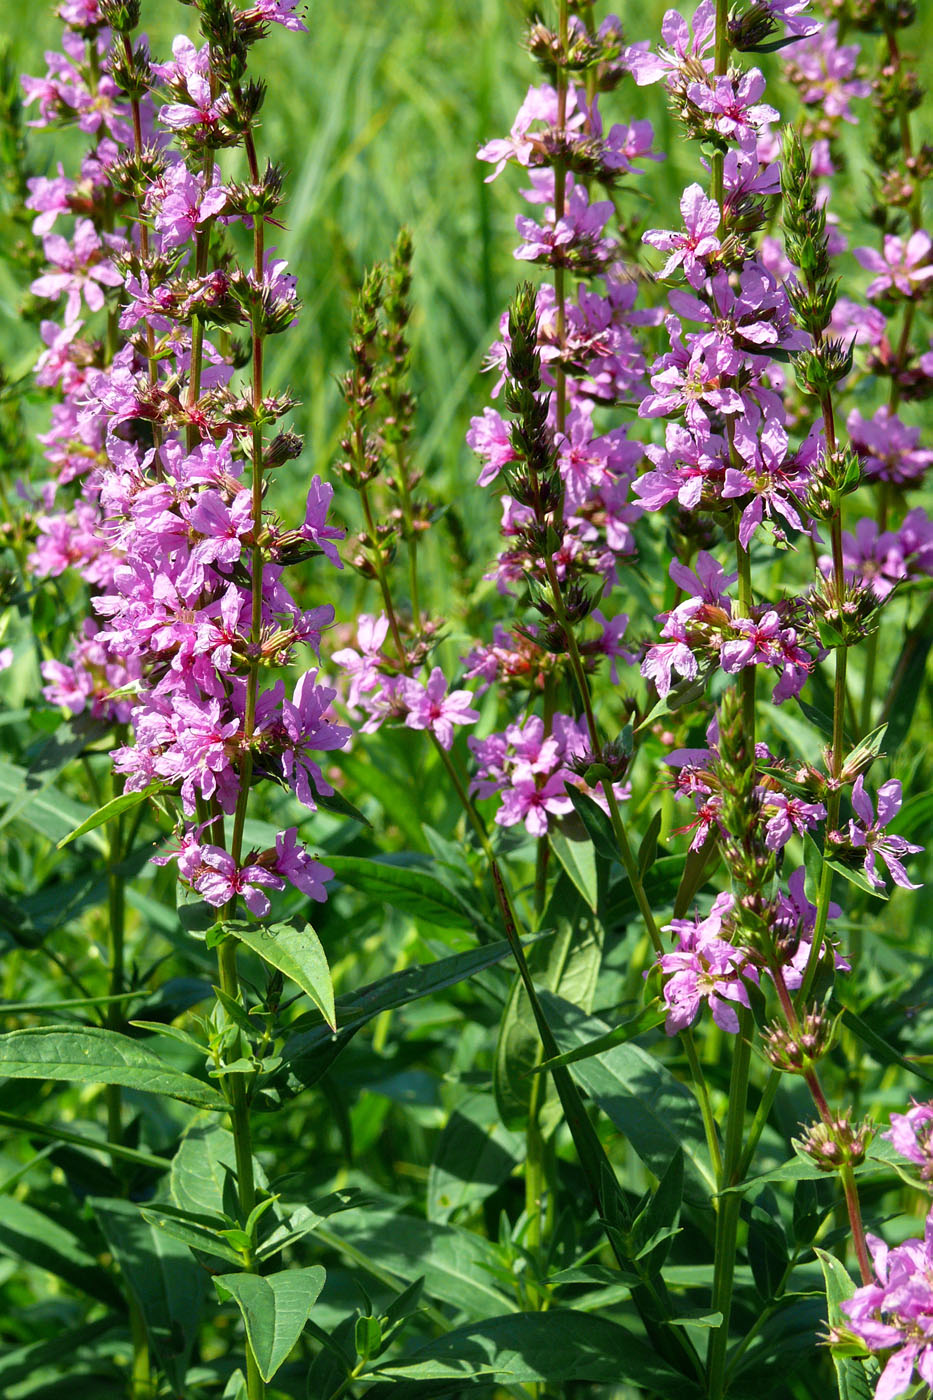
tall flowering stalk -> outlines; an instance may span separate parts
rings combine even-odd
[[[831,1028],[812,993],[849,965],[827,940],[834,872],[863,864],[865,883],[879,885],[874,850],[885,859],[896,883],[910,883],[899,858],[916,846],[883,832],[901,801],[899,784],[881,784],[878,817],[863,784],[882,738],[849,748],[847,654],[876,628],[879,594],[853,569],[842,504],[861,483],[864,457],[839,439],[836,397],[853,368],[853,342],[869,319],[851,302],[838,307],[831,260],[845,246],[830,224],[815,174],[832,174],[831,128],[816,135],[813,163],[795,131],[786,132],[782,154],[761,70],[741,67],[740,57],[784,37],[791,46],[790,77],[831,122],[849,118],[848,100],[868,94],[849,59],[803,3],[761,3],[738,9],[704,0],[690,20],[667,13],[661,50],[625,42],[614,16],[596,28],[561,5],[554,30],[537,22],[528,43],[554,82],[530,89],[509,135],[479,151],[499,172],[511,161],[528,171],[527,201],[545,206],[543,221],[520,215],[518,259],[547,266],[554,284],[521,289],[490,356],[511,421],[490,407],[474,420],[468,440],[482,460],[480,486],[504,483],[503,530],[507,545],[492,574],[505,598],[517,593],[540,615],[469,653],[467,676],[508,696],[510,724],[470,743],[478,765],[474,793],[497,798],[496,825],[523,826],[538,841],[536,891],[547,888],[543,844],[592,798],[603,807],[655,953],[669,1032],[683,1032],[705,1114],[708,1091],[688,1035],[703,1001],[735,1041],[723,1143],[710,1119],[706,1138],[719,1185],[712,1308],[719,1313],[707,1362],[707,1394],[719,1398],[728,1386],[731,1307],[743,1184],[782,1074],[802,1074],[820,1117],[799,1148],[823,1169],[839,1173],[862,1277],[870,1267],[853,1172],[866,1153],[872,1131],[829,1105],[814,1066],[832,1043]],[[657,715],[700,700],[717,671],[736,678],[737,690],[712,709],[705,748],[672,748],[665,759],[676,793],[694,804],[691,846],[707,876],[721,865],[729,881],[707,917],[674,918],[675,950],[667,954],[618,806],[631,765]],[[610,234],[613,204],[592,198],[596,181],[611,187],[651,150],[647,124],[603,128],[598,95],[628,72],[639,85],[663,81],[686,133],[707,151],[708,182],[689,185],[680,202],[682,228],[645,230],[642,240],[665,254],[668,311],[633,309],[639,282],[622,265],[636,250],[630,226]],[[779,756],[759,737],[758,668],[772,672],[773,704],[795,700],[832,650],[835,658],[833,718],[825,765]],[[628,616],[613,613],[609,601],[645,538],[638,516],[672,508],[673,592],[658,639],[622,646]],[[370,727],[392,718],[412,724],[406,685],[382,679],[391,669],[381,648],[393,622],[367,622],[367,650],[343,654]],[[616,669],[640,658],[649,701],[624,700],[622,737],[608,746],[601,738],[593,676],[605,656]],[[816,570],[804,590],[769,599],[753,568],[807,536]],[[763,995],[778,1009],[761,1045],[774,1067],[749,1135],[745,1134],[747,1094]],[[807,898],[803,865],[784,878],[785,848],[797,839],[820,841],[823,852],[815,904]],[[619,405],[665,427],[642,445],[620,420]],[[641,336],[662,320],[671,347],[650,361]],[[785,247],[769,232],[783,181]],[[825,101],[816,55],[834,72],[833,101]],[[902,277],[926,280],[920,242]],[[711,552],[720,541],[732,547],[733,573]],[[820,525],[828,530],[829,558],[819,558]],[[846,791],[855,815],[841,830]],[[688,904],[697,887],[685,875],[681,885]],[[798,395],[782,366],[792,360]]]
[[[153,860],[178,872],[182,924],[218,955],[216,1003],[175,1037],[203,1055],[219,1088],[187,1076],[180,1097],[227,1112],[233,1163],[219,1207],[209,1217],[146,1200],[144,1220],[227,1267],[214,1282],[244,1317],[243,1368],[228,1390],[259,1400],[298,1341],[324,1279],[320,1268],[270,1270],[269,1261],[324,1217],[285,1217],[254,1156],[252,1109],[294,1083],[318,1081],[384,991],[389,1011],[407,996],[399,980],[360,992],[338,1034],[326,959],[313,930],[277,910],[325,900],[334,871],[408,896],[486,941],[504,936],[518,968],[481,1071],[506,1127],[519,1186],[503,1178],[501,1239],[482,1255],[484,1275],[535,1316],[462,1320],[432,1307],[425,1324],[447,1331],[402,1377],[460,1383],[482,1353],[481,1380],[540,1389],[556,1377],[722,1400],[747,1371],[835,1205],[862,1280],[822,1251],[836,1364],[876,1358],[883,1400],[930,1381],[928,1239],[888,1248],[863,1223],[859,1169],[880,1164],[873,1123],[833,1097],[846,1035],[874,1036],[849,1009],[851,955],[837,943],[846,893],[850,926],[873,894],[914,887],[900,781],[883,773],[885,728],[870,730],[878,635],[905,585],[933,575],[933,523],[906,500],[933,459],[898,410],[929,390],[933,359],[914,346],[933,272],[919,189],[927,167],[909,124],[917,93],[901,43],[911,7],[886,0],[838,0],[823,25],[805,0],[702,0],[691,15],[667,12],[659,45],[571,0],[529,23],[526,46],[541,69],[508,134],[479,149],[490,180],[518,166],[526,209],[515,219],[522,280],[489,352],[490,400],[469,427],[481,492],[498,492],[502,542],[486,576],[499,618],[456,662],[453,609],[431,599],[418,546],[438,512],[421,494],[408,375],[412,240],[404,230],[388,260],[364,276],[353,315],[338,479],[359,498],[345,555],[377,600],[333,654],[337,684],[284,672],[321,645],[335,608],[299,606],[285,572],[313,559],[340,568],[343,530],[328,522],[333,488],[315,474],[300,524],[273,509],[275,477],[303,448],[284,422],[293,402],[267,389],[269,339],[290,329],[299,311],[295,282],[266,240],[283,215],[283,173],[259,149],[265,86],[253,76],[252,51],[271,23],[302,30],[290,0],[195,0],[201,40],[179,37],[166,63],[151,58],[134,0],[68,0],[64,52],[25,88],[46,126],[68,117],[92,139],[81,173],[34,180],[28,198],[47,261],[31,288],[57,315],[43,324],[39,385],[56,391],[30,569],[41,580],[79,569],[93,612],[66,658],[45,661],[46,698],[93,719],[124,788],[89,821],[108,822],[110,1008],[87,1042],[129,1057],[123,863],[147,798],[175,826]],[[455,836],[424,829],[435,858],[316,860],[293,825],[251,845],[263,785],[274,784],[309,810],[342,804],[323,765],[352,739],[383,729],[422,734],[464,814]],[[872,91],[880,100],[875,140],[877,249],[856,249],[868,305],[838,294],[846,247],[834,206],[840,128]],[[393,1373],[379,1358],[424,1285],[422,1276],[385,1311],[310,1330],[324,1349],[297,1385],[335,1397]],[[653,228],[633,194],[661,158],[647,120],[610,121],[659,83],[698,168]],[[636,1328],[552,1306],[564,1287],[607,1283],[591,1256],[606,1245],[619,1310]],[[891,1143],[928,1181],[931,1107],[917,1104],[891,1121]],[[132,1395],[152,1396],[160,1338],[132,1296]],[[785,128],[756,56],[776,49],[804,114]],[[882,62],[872,88],[852,36],[852,21],[880,28]],[[128,1155],[121,1076],[108,1089],[107,1150]],[[283,972],[318,1008],[296,1027],[281,1015]],[[389,1265],[330,1238],[387,1285],[403,1273],[387,1230]],[[245,982],[237,959],[244,944],[270,967],[262,990]],[[816,1120],[788,1131],[795,1079],[810,1093]],[[769,1181],[795,1184],[791,1240]],[[891,715],[911,659],[909,636],[882,717]],[[665,1273],[669,1250],[682,1248],[692,1282]],[[22,1053],[16,1032],[0,1041],[0,1064]],[[630,1147],[647,1172],[612,1167]],[[108,1234],[132,1294],[130,1258]],[[887,401],[870,413],[877,379]]]
[[[292,3],[269,0],[244,11],[217,0],[197,6],[204,43],[178,37],[169,63],[154,63],[144,40],[133,41],[139,4],[102,1],[66,18],[66,60],[54,58],[49,78],[26,85],[45,123],[70,106],[96,138],[80,184],[66,177],[35,181],[30,200],[51,266],[31,286],[35,295],[64,303],[64,325],[44,323],[40,381],[63,391],[46,446],[58,480],[47,490],[32,567],[41,575],[78,565],[94,591],[92,621],[66,663],[46,663],[47,697],[122,725],[113,760],[126,794],[153,795],[179,815],[177,850],[155,860],[173,860],[186,887],[217,911],[211,942],[217,946],[221,995],[209,1050],[228,1097],[235,1149],[243,1269],[254,1273],[258,1206],[249,1121],[250,1082],[239,1067],[249,1055],[237,967],[237,917],[269,915],[271,894],[290,884],[313,900],[324,900],[331,871],[313,858],[290,826],[266,849],[245,848],[250,792],[263,780],[288,788],[311,811],[332,792],[315,756],[344,746],[350,731],[328,717],[333,692],[307,670],[288,692],[282,678],[263,684],[266,675],[289,665],[302,646],[317,650],[334,607],[299,608],[283,582],[284,567],[319,555],[339,565],[326,515],[332,489],[314,477],[303,522],[289,527],[268,507],[267,494],[273,472],[301,452],[300,438],[276,427],[292,402],[264,391],[264,342],[292,326],[299,307],[294,280],[265,244],[265,228],[282,201],[282,174],[269,162],[262,169],[254,136],[266,89],[248,75],[249,52],[272,22],[302,30]],[[122,895],[114,883],[110,911],[113,977],[122,981]],[[240,387],[233,376],[231,332],[248,333],[248,375]],[[248,1336],[246,1385],[250,1400],[264,1394],[266,1380]],[[227,231],[240,223],[251,235],[252,259],[238,266]],[[241,178],[223,180],[218,151],[239,148],[246,160]],[[70,511],[51,513],[51,496],[79,478],[83,493]],[[116,819],[111,867],[120,861],[120,818]],[[109,1136],[119,1139],[119,1097],[115,1099]],[[71,234],[51,230],[77,209]],[[99,339],[85,319],[96,312],[103,322]]]

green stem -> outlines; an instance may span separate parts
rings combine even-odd
[[[748,1009],[739,1006],[739,1027],[732,1064],[722,1169],[719,1186],[720,1202],[716,1230],[712,1311],[722,1313],[722,1322],[712,1333],[708,1364],[708,1400],[720,1400],[724,1392],[725,1363],[728,1345],[738,1227],[742,1193],[726,1190],[741,1182],[742,1142],[750,1068],[752,1023]]]
[[[839,1174],[842,1182],[852,1238],[859,1264],[863,1283],[868,1284],[873,1277],[852,1164],[847,1164],[839,1168]],[[772,978],[788,1028],[792,1035],[799,1038],[801,1030],[798,1012],[788,992],[780,965],[771,969]],[[832,1132],[835,1123],[815,1067],[810,1065],[803,1076],[822,1122]]]
[[[721,1179],[723,1166],[717,1131],[705,1078],[700,1064],[691,1030],[688,1026],[681,1034],[681,1039],[684,1046],[703,1120],[707,1146],[717,1181]]]
[[[125,1161],[131,1164],[152,1169],[166,1170],[172,1165],[170,1159],[127,1147],[111,1141],[105,1142],[55,1126],[43,1124],[34,1120],[0,1112],[0,1126],[32,1136],[63,1142],[88,1151],[103,1153],[115,1161]]]
[[[125,883],[119,868],[123,855],[123,817],[118,815],[109,825],[109,845],[107,863],[108,905],[108,997],[105,1016],[105,1027],[117,1033],[124,1032],[126,1024],[123,1007],[125,988]],[[152,1381],[147,1330],[140,1305],[132,1291],[127,1287],[126,1292],[133,1356],[128,1389],[129,1400],[150,1400],[156,1393]],[[108,1084],[105,1090],[108,1141],[119,1148],[122,1142],[122,1091],[119,1085]]]
[[[221,1077],[227,1101],[234,1143],[238,1199],[242,1225],[247,1221],[256,1204],[249,1108],[243,1076],[237,1072]],[[226,938],[218,945],[218,967],[221,990],[234,1000],[238,1000],[240,992],[236,960],[236,939]],[[248,1400],[264,1400],[266,1392],[248,1337],[245,1337]],[[258,1272],[251,1243],[243,1252],[243,1272],[254,1274]],[[241,1037],[237,1034],[232,1045],[232,1059],[241,1058],[243,1049]]]
[[[769,1076],[763,1091],[748,1134],[739,1165],[739,1179],[743,1180],[746,1175],[759,1140],[766,1124],[781,1080],[781,1073],[774,1068]]]
[[[828,796],[824,843],[828,843],[828,834],[838,827],[841,799],[841,789],[838,785],[844,756],[844,727],[847,654],[845,647],[838,647],[835,652],[836,666],[834,693],[833,733],[831,756],[831,773],[834,783]],[[817,911],[811,946],[797,1001],[798,1007],[805,1004],[816,974],[828,921],[833,872],[824,851],[816,903]]]

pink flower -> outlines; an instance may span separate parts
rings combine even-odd
[[[859,45],[839,45],[838,40],[838,22],[833,21],[823,25],[816,33],[793,45],[789,52],[788,73],[800,91],[802,101],[809,105],[817,105],[827,117],[839,117],[851,123],[857,121],[849,105],[850,99],[868,97],[871,93],[871,83],[854,77],[859,50]]]
[[[681,198],[680,205],[686,232],[652,230],[644,234],[641,240],[662,251],[671,250],[671,256],[657,275],[661,279],[669,277],[676,268],[682,264],[688,281],[696,288],[701,287],[707,271],[704,260],[709,258],[720,249],[720,241],[717,235],[720,221],[720,210],[714,200],[707,198],[700,184],[693,184],[687,188]]]
[[[863,775],[859,775],[854,785],[852,795],[852,804],[861,826],[854,819],[849,822],[849,839],[853,845],[866,850],[864,870],[866,877],[876,888],[883,889],[885,884],[876,871],[876,858],[880,858],[886,866],[895,884],[907,889],[916,889],[922,886],[911,883],[900,859],[904,854],[918,852],[925,848],[894,834],[884,834],[884,829],[896,816],[902,804],[901,781],[892,779],[882,784],[877,793],[877,820],[871,799],[865,791]]]
[[[923,293],[926,284],[933,275],[933,265],[927,262],[931,249],[931,237],[924,230],[916,230],[906,241],[897,235],[885,234],[883,242],[883,254],[874,249],[866,247],[855,249],[855,256],[862,267],[878,274],[866,290],[866,295],[872,299],[880,297],[891,288],[907,298]]]
[[[637,43],[626,50],[624,56],[636,83],[641,86],[665,80],[669,88],[677,86],[685,72],[694,71],[698,64],[708,70],[712,68],[712,55],[708,56],[715,40],[715,0],[702,0],[693,15],[692,28],[677,10],[667,10],[662,21],[662,36],[665,46],[656,54]]]
[[[933,1386],[933,1330],[931,1324],[933,1307],[933,1211],[927,1218],[923,1240],[911,1239],[890,1250],[880,1238],[868,1234],[867,1239],[877,1280],[856,1290],[853,1296],[840,1304],[849,1319],[844,1331],[853,1332],[872,1353],[889,1353],[874,1393],[876,1400],[895,1400],[909,1389],[915,1374],[928,1387]]]
[[[913,1099],[911,1108],[904,1114],[890,1113],[890,1128],[880,1136],[889,1140],[900,1155],[920,1166],[923,1179],[929,1182],[933,1177],[933,1103],[919,1103]]]
[[[694,106],[709,114],[713,130],[721,136],[739,140],[753,136],[763,126],[780,120],[780,114],[771,106],[757,102],[766,86],[763,74],[757,69],[749,69],[737,81],[725,75],[719,75],[705,83],[693,82],[687,86],[687,95]]]
[[[457,690],[447,694],[446,682],[442,670],[435,666],[425,686],[415,679],[404,678],[403,692],[408,708],[405,722],[408,727],[421,730],[430,729],[442,747],[449,750],[452,746],[454,737],[453,725],[476,723],[480,718],[479,712],[470,707],[471,693],[466,690]]]
[[[269,911],[270,903],[263,888],[283,889],[286,881],[257,863],[239,867],[227,851],[219,847],[208,845],[200,847],[200,866],[191,876],[192,887],[212,906],[221,907],[238,895],[253,914],[262,919]]]
[[[331,868],[312,858],[308,852],[297,840],[297,829],[293,827],[276,834],[276,854],[274,871],[317,902],[323,902],[327,899],[326,883],[335,877]]]
[[[758,984],[758,971],[748,962],[746,953],[734,946],[721,936],[724,918],[731,912],[734,900],[732,894],[724,893],[717,897],[706,919],[675,919],[665,930],[674,932],[679,940],[677,950],[659,957],[659,965],[665,978],[663,996],[668,1009],[665,1029],[669,1035],[689,1027],[695,1019],[704,1000],[709,1004],[715,1023],[728,1033],[738,1034],[739,1023],[735,1005],[750,1006],[744,978]]]
[[[337,568],[342,568],[343,564],[335,545],[332,541],[341,540],[345,537],[345,530],[326,524],[326,517],[334,494],[333,487],[322,482],[321,478],[315,475],[311,482],[307,496],[305,520],[300,531],[301,537],[313,543]]]
[[[846,425],[852,443],[862,459],[865,476],[869,479],[891,482],[902,487],[920,485],[927,469],[933,462],[933,450],[918,448],[920,429],[908,427],[887,405],[882,405],[871,419],[865,420],[857,410],[850,412]]]

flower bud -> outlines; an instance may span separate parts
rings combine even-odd
[[[764,1051],[771,1064],[782,1072],[801,1075],[806,1074],[821,1057],[828,1052],[834,1042],[838,1018],[828,1019],[820,1009],[806,1011],[797,1033],[779,1022],[765,1028],[764,1037]]]
[[[809,1125],[800,1139],[795,1139],[793,1144],[797,1151],[807,1155],[822,1171],[835,1171],[848,1166],[855,1167],[863,1162],[876,1131],[875,1125],[868,1119],[854,1125],[851,1120],[851,1108],[834,1115],[828,1124],[822,1122]]]

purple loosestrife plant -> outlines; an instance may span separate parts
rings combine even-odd
[[[39,376],[64,396],[45,444],[58,480],[47,489],[32,568],[41,576],[78,566],[93,589],[94,618],[66,662],[46,662],[47,698],[126,726],[112,756],[126,794],[152,795],[178,813],[179,849],[155,860],[175,860],[180,880],[217,912],[209,938],[218,951],[222,1003],[211,1027],[209,1051],[226,1089],[235,1144],[242,1268],[254,1274],[259,1206],[250,1145],[249,1091],[242,1072],[224,1067],[248,1054],[236,961],[239,906],[258,919],[270,914],[270,899],[288,883],[316,902],[324,900],[332,870],[314,859],[290,826],[262,849],[246,845],[250,793],[260,781],[283,785],[310,811],[334,793],[318,761],[350,738],[329,710],[335,693],[307,669],[293,685],[272,676],[308,648],[316,653],[334,608],[301,609],[284,581],[287,566],[317,556],[340,566],[326,518],[332,489],[314,477],[303,523],[286,527],[266,499],[273,472],[301,451],[300,438],[276,427],[292,402],[265,390],[264,342],[292,326],[299,309],[294,279],[265,243],[266,224],[282,203],[282,176],[271,162],[262,169],[254,138],[265,87],[247,76],[248,52],[272,22],[303,30],[291,4],[270,3],[240,11],[223,0],[198,5],[203,44],[177,38],[170,63],[152,62],[145,41],[132,42],[140,7],[103,0],[66,29],[66,63],[51,55],[48,80],[26,84],[46,123],[68,108],[96,141],[77,182],[35,180],[31,198],[49,267],[32,285],[33,295],[63,305],[64,326],[46,323]],[[247,1327],[246,1393],[261,1397],[272,1372]],[[238,327],[249,337],[246,382],[235,378],[229,336]],[[235,223],[250,234],[252,258],[240,266],[228,243]],[[52,514],[58,492],[80,478],[82,495],[71,510]],[[243,158],[241,175],[221,175],[217,154],[236,148]],[[314,935],[284,926],[279,941],[311,947]],[[65,234],[51,227],[78,207],[92,210]],[[106,311],[104,338],[98,340],[87,317]],[[235,1277],[223,1294],[241,1300]]]
[[[272,23],[301,34],[295,4],[195,0],[200,33],[153,60],[134,0],[77,0],[64,6],[65,48],[25,90],[41,127],[68,119],[91,143],[79,172],[33,179],[27,200],[46,265],[29,273],[43,315],[37,384],[55,393],[28,567],[50,589],[71,569],[87,584],[90,612],[67,654],[44,658],[45,696],[84,722],[124,788],[70,835],[107,830],[109,997],[98,1025],[58,1028],[57,1061],[27,1058],[32,1028],[0,1036],[0,1064],[25,1077],[107,1079],[107,1152],[157,1172],[120,1093],[159,1079],[183,1102],[225,1114],[231,1131],[189,1123],[165,1194],[119,1182],[89,1204],[127,1284],[134,1400],[171,1392],[350,1396],[407,1384],[501,1387],[545,1399],[563,1386],[623,1386],[645,1396],[823,1395],[834,1367],[841,1396],[930,1385],[929,1239],[881,1243],[892,1155],[911,1190],[931,1177],[930,1105],[914,1101],[876,1142],[873,1099],[891,1102],[890,1066],[924,1072],[925,981],[908,986],[897,957],[930,801],[890,772],[929,647],[929,606],[908,631],[882,708],[872,684],[886,647],[933,572],[933,526],[921,494],[931,460],[913,403],[929,393],[933,359],[923,340],[933,278],[921,196],[930,161],[910,125],[920,94],[901,40],[912,8],[901,0],[711,0],[664,16],[659,41],[573,0],[529,21],[526,46],[540,70],[509,130],[478,150],[487,182],[518,168],[517,287],[485,361],[488,389],[467,433],[481,510],[501,523],[481,580],[452,587],[446,544],[463,544],[462,507],[422,477],[412,370],[413,244],[408,231],[357,286],[335,483],[309,471],[300,522],[279,514],[275,481],[302,452],[286,392],[269,392],[269,338],[290,332],[300,312],[296,282],[269,242],[286,214],[283,173],[258,147],[266,94],[252,56]],[[123,1011],[139,987],[124,962],[125,877],[148,806],[175,830],[150,858],[160,887],[177,878],[185,951],[219,963],[213,1008],[180,1026]],[[132,1266],[143,1224],[180,1274],[208,1270],[244,1320],[243,1372],[203,1351],[189,1370]],[[404,1178],[422,1172],[397,1130],[422,1081],[407,1072],[428,1033],[437,1064],[450,1023],[459,1043],[440,1071],[455,1111],[433,1141],[426,1214],[410,1209]],[[842,194],[848,132],[873,97],[871,245],[849,247]],[[343,1314],[339,1272],[313,1321],[324,1270],[272,1262],[308,1238],[373,1276],[392,1301]],[[299,905],[345,932],[345,975],[374,950],[390,974],[335,1001],[323,949]],[[378,1144],[395,1214],[326,1223],[355,1202],[342,1173]],[[260,824],[272,797],[353,817],[319,860],[296,820]],[[666,157],[643,113],[649,88],[671,108],[684,184],[655,199]],[[300,582],[318,567],[366,609],[334,633],[335,606],[311,604]],[[389,1024],[412,998],[469,978],[452,1015]],[[893,937],[874,967],[861,932],[890,894]],[[326,1132],[310,1146],[308,1103],[283,1116],[289,1095],[321,1083]],[[349,1089],[330,1075],[335,1059],[372,1017]],[[338,1191],[322,1202],[310,1194],[339,1134]],[[188,1069],[156,1056],[135,1035],[173,1037]],[[414,1308],[422,1349],[398,1355],[398,1332]],[[442,1099],[418,1102],[418,1143],[435,1129]],[[363,787],[372,828],[339,788]],[[286,976],[315,1008],[293,1012]],[[495,970],[508,949],[518,975]]]

